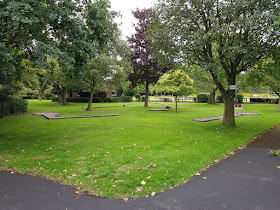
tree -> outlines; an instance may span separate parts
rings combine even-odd
[[[157,9],[157,18],[159,18],[161,23],[158,27],[165,27],[169,29],[169,36],[174,38],[174,43],[180,47],[181,56],[186,58],[189,63],[193,65],[198,65],[207,70],[211,75],[217,87],[225,100],[223,125],[228,126],[235,126],[234,111],[234,105],[236,78],[240,73],[247,70],[255,65],[258,60],[268,53],[272,46],[279,43],[279,30],[274,30],[273,25],[277,19],[279,12],[277,1],[265,0],[254,0],[248,1],[238,0],[234,1],[228,0],[223,1],[213,0],[162,0]],[[154,29],[153,33],[154,39],[159,38],[160,36]],[[226,85],[222,83],[222,78],[226,78]]]
[[[216,104],[216,96],[217,88],[209,72],[202,68],[198,66],[187,66],[182,68],[182,70],[190,76],[194,81],[194,91],[197,93],[206,92],[210,92],[208,103],[209,104]]]
[[[248,83],[252,86],[255,87],[264,86],[269,87],[269,89],[273,91],[278,97],[279,98],[278,105],[278,111],[280,111],[280,51],[279,47],[274,47],[270,54],[259,61],[255,67],[248,72],[246,79],[246,83]],[[257,69],[258,71],[254,70]]]
[[[150,40],[146,36],[146,32],[149,25],[149,17],[148,15],[151,10],[149,9],[145,9],[141,10],[137,9],[137,10],[133,12],[134,17],[139,21],[135,27],[136,33],[129,38],[128,41],[130,46],[131,52],[131,62],[133,69],[128,76],[128,80],[131,81],[133,87],[141,84],[145,84],[145,107],[148,107],[149,93],[149,85],[157,82],[160,76],[164,74],[170,68],[165,66],[164,66],[153,57],[156,53],[150,49],[151,45]]]
[[[48,17],[47,12],[48,8],[46,2],[43,0],[33,1],[35,0],[2,0],[0,3],[0,74],[0,84],[2,90],[8,94],[9,91],[13,95],[19,90],[20,82],[24,68],[20,64],[22,60],[27,58],[30,53],[30,48],[37,40],[46,40],[47,34],[45,33]],[[55,2],[50,0],[49,3]]]
[[[106,46],[107,42],[112,40],[117,27],[113,20],[116,13],[109,10],[110,6],[109,1],[105,0],[92,1],[78,0],[73,1],[65,0],[40,0],[36,1],[32,0],[2,0],[0,4],[0,81],[2,86],[7,86],[6,89],[10,89],[10,85],[19,81],[23,70],[20,66],[21,61],[24,57],[31,60],[40,68],[46,68],[48,65],[47,58],[51,57],[59,62],[60,70],[64,72],[60,76],[65,76],[64,80],[68,81],[73,79],[81,74],[81,68],[88,60],[92,58]],[[66,104],[66,95],[68,87],[60,84],[61,90],[59,91],[63,99],[63,104]]]
[[[85,66],[85,73],[83,78],[87,85],[86,87],[89,91],[90,95],[87,109],[85,110],[90,111],[91,109],[92,101],[94,92],[98,90],[105,90],[108,85],[108,80],[110,76],[112,76],[114,68],[113,67],[113,61],[109,56],[105,55],[98,55],[98,56],[86,65]]]
[[[163,92],[167,92],[171,93],[176,96],[175,97],[176,107],[176,113],[178,108],[177,103],[178,102],[177,97],[181,95],[188,95],[193,92],[193,87],[192,87],[194,82],[189,77],[189,76],[179,69],[168,73],[166,73],[162,76],[160,78],[157,83],[157,89]]]

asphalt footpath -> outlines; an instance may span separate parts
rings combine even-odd
[[[76,194],[74,188],[61,185],[52,181],[36,176],[20,174],[9,171],[0,171],[0,209],[22,209],[33,210],[47,209],[54,210],[58,209],[65,210],[81,210],[85,209],[102,210],[124,210],[128,209],[143,210],[159,210],[212,209],[216,210],[220,209],[255,210],[280,210],[280,156],[273,156],[269,155],[270,151],[280,148],[280,125],[279,125],[256,138],[256,140],[250,144],[242,151],[212,166],[208,169],[185,184],[152,197],[125,201],[118,199],[108,199],[85,195]]]

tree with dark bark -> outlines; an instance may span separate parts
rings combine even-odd
[[[149,26],[149,13],[152,11],[149,9],[145,9],[141,10],[137,9],[137,10],[133,12],[134,17],[139,21],[135,27],[136,33],[129,38],[128,41],[130,46],[131,52],[130,58],[133,69],[128,76],[128,80],[132,83],[132,87],[136,87],[137,85],[144,84],[145,86],[145,103],[144,107],[148,107],[149,93],[149,86],[156,83],[160,77],[169,69],[167,65],[163,66],[155,57],[156,54],[155,51],[151,50],[151,44],[150,40],[146,37],[146,33]]]
[[[253,0],[249,1],[237,0],[233,1],[229,0],[222,1],[216,0],[161,0],[157,7],[157,16],[161,23],[158,28],[165,27],[169,29],[169,36],[174,38],[175,42],[180,48],[181,56],[186,58],[192,65],[198,65],[207,70],[211,75],[217,87],[225,100],[223,125],[228,126],[235,126],[234,109],[234,104],[236,81],[237,75],[253,66],[264,56],[268,53],[272,46],[279,44],[279,30],[273,28],[279,14],[279,5],[277,1],[269,0]],[[155,29],[152,34],[156,37],[160,37]],[[226,78],[226,85],[222,82],[221,78]]]

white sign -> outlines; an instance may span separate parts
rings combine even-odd
[[[229,88],[231,90],[236,90],[236,85],[230,85]]]

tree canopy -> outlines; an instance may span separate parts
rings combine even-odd
[[[151,43],[147,36],[146,32],[149,27],[149,13],[152,11],[149,9],[145,9],[141,10],[137,9],[137,10],[133,12],[134,17],[139,21],[135,27],[136,33],[129,38],[128,41],[130,46],[131,52],[130,59],[131,57],[131,64],[133,69],[128,76],[129,81],[131,81],[133,87],[142,84],[146,84],[146,90],[145,107],[149,106],[148,105],[149,89],[149,85],[157,82],[160,76],[164,74],[168,69],[168,67],[165,67],[158,61],[152,56],[157,53],[151,49]]]
[[[161,76],[157,83],[157,91],[167,92],[171,93],[176,96],[175,97],[176,107],[176,113],[177,111],[177,96],[184,95],[188,95],[193,92],[193,80],[191,80],[189,76],[179,69],[163,74],[165,75]]]
[[[180,49],[179,56],[185,58],[191,65],[198,65],[207,70],[211,75],[215,83],[225,100],[225,107],[223,125],[228,126],[235,126],[234,111],[234,103],[236,79],[237,75],[253,66],[265,55],[270,51],[271,47],[279,42],[279,31],[272,26],[276,23],[279,12],[279,8],[277,1],[265,0],[254,0],[250,1],[238,0],[234,1],[200,0],[161,0],[156,9],[158,22],[161,23],[150,33],[153,39],[160,39],[160,35],[156,29],[161,27],[168,28],[168,36],[173,38],[174,42]],[[221,78],[226,78],[226,86],[221,80]],[[165,49],[159,44],[160,50]]]
[[[36,0],[3,0],[0,4],[0,75],[1,89],[9,89],[20,80],[24,69],[19,65],[23,58],[30,59],[37,67],[46,69],[48,65],[47,59],[51,57],[57,61],[60,69],[62,70],[66,80],[71,79],[81,74],[82,66],[89,60],[104,49],[109,41],[113,41],[118,26],[112,21],[116,13],[109,10],[111,4],[106,0],[90,1],[78,0],[74,1],[64,0]],[[64,89],[68,89],[65,85]]]

